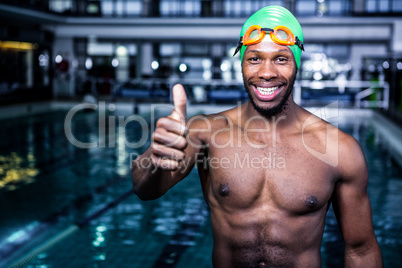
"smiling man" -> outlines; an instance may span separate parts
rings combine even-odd
[[[243,105],[217,114],[207,115],[198,115],[188,119],[186,113],[186,96],[182,85],[176,85],[173,90],[175,108],[170,116],[158,120],[151,147],[133,162],[132,180],[134,192],[143,200],[155,199],[161,196],[177,183],[188,175],[193,166],[197,165],[204,196],[210,209],[213,239],[213,267],[306,267],[310,268],[321,267],[320,249],[327,210],[332,202],[345,243],[345,267],[382,267],[382,256],[373,229],[371,207],[367,192],[368,174],[365,159],[359,144],[350,136],[298,106],[293,100],[293,86],[303,47],[302,30],[298,22],[288,10],[278,6],[269,6],[256,12],[245,23],[241,31],[238,49],[241,53],[244,84],[250,99]]]

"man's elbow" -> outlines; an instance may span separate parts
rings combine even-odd
[[[346,246],[345,256],[348,263],[360,263],[371,264],[365,267],[372,267],[379,268],[383,267],[382,253],[377,241],[370,241],[372,242],[360,243],[351,244],[348,246]],[[349,267],[355,267],[353,265]],[[348,267],[350,266],[345,266]]]

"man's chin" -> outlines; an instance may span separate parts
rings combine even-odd
[[[257,105],[253,98],[251,96],[249,99],[253,106],[256,111],[263,116],[271,117],[274,116],[281,114],[286,106],[287,100],[283,101],[280,102],[280,103],[273,107],[265,107]]]
[[[270,117],[278,115],[282,113],[287,104],[287,101],[291,91],[285,96],[274,106],[269,107],[265,107],[262,105],[259,104],[265,102],[263,101],[257,100],[257,97],[253,95],[247,90],[249,100],[252,104],[254,108],[257,112],[263,116]],[[265,103],[265,104],[269,105],[269,103]]]

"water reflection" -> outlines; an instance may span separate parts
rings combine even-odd
[[[153,212],[154,216],[152,223],[154,232],[169,236],[174,236],[169,243],[170,244],[192,246],[196,245],[194,239],[196,237],[203,236],[203,234],[199,229],[199,227],[204,225],[208,218],[208,211],[205,204],[205,201],[201,199],[190,198],[182,203],[175,203],[171,201],[164,201],[159,203],[159,207],[155,208]]]
[[[28,153],[24,159],[13,151],[10,155],[4,156],[0,156],[0,189],[10,190],[9,191],[17,189],[19,186],[32,183],[35,181],[35,178],[39,171],[35,166],[36,161],[35,157],[32,153]]]
[[[21,226],[28,224],[27,219],[39,219],[70,204],[80,196],[94,191],[97,186],[105,184],[106,193],[100,192],[78,210],[68,219],[69,223],[75,221],[74,214],[80,219],[85,215],[91,213],[129,189],[130,185],[129,177],[120,184],[106,184],[110,178],[119,175],[129,174],[128,156],[136,150],[124,145],[125,137],[133,142],[141,139],[141,132],[135,124],[127,126],[125,130],[111,127],[115,132],[106,132],[105,143],[114,147],[79,150],[67,142],[64,136],[62,124],[64,114],[51,118],[45,117],[46,123],[37,118],[39,123],[32,126],[35,131],[21,138],[22,129],[14,133],[6,143],[22,147],[21,151],[13,152],[9,151],[0,157],[0,181],[4,190],[28,183],[22,179],[13,180],[7,185],[5,178],[30,178],[34,181],[39,171],[46,174],[29,187],[20,187],[20,196],[16,190],[10,195],[3,195],[2,219],[9,224],[1,227],[3,232],[14,229],[18,218]],[[92,221],[89,227],[66,239],[50,251],[38,256],[36,267],[62,267],[71,256],[84,267],[115,267],[118,258],[126,260],[154,262],[158,252],[166,252],[165,260],[175,262],[180,258],[184,264],[175,267],[209,267],[193,264],[203,260],[208,263],[211,255],[212,239],[207,238],[211,231],[206,206],[203,200],[197,173],[193,173],[169,191],[167,195],[157,201],[141,202],[133,196]],[[345,128],[345,122],[339,122],[343,129],[358,139],[365,152],[370,172],[369,193],[373,208],[374,227],[388,267],[398,267],[402,257],[398,254],[402,248],[402,214],[400,208],[402,201],[402,173],[384,146],[382,139],[370,126],[370,118],[364,118]],[[323,267],[342,267],[343,253],[343,243],[335,216],[330,210],[327,217],[322,247]],[[82,141],[99,141],[98,118],[96,113],[78,115],[73,122],[77,138]],[[12,240],[18,239],[22,232],[13,233]],[[171,247],[183,251],[170,252]]]
[[[95,228],[93,238],[92,244],[94,248],[94,253],[93,258],[96,264],[99,262],[105,261],[106,259],[106,239],[104,235],[107,230],[107,228],[105,225],[101,224]],[[94,265],[95,268],[98,265]]]

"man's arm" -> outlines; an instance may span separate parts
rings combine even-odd
[[[196,152],[194,148],[188,145],[186,138],[187,127],[186,124],[186,104],[187,100],[184,88],[180,85],[175,85],[173,89],[173,99],[175,108],[171,115],[167,117],[161,118],[157,121],[155,132],[153,133],[151,146],[132,163],[132,176],[133,190],[141,199],[146,200],[154,199],[158,198],[164,194],[173,186],[186,176],[188,175],[194,165],[195,161],[193,156]]]
[[[340,180],[336,185],[332,200],[334,209],[345,243],[345,267],[362,267],[367,268],[371,267],[376,268],[383,267],[382,256],[381,251],[376,238],[373,227],[371,206],[367,191],[368,179],[368,171],[364,155],[359,145],[355,139],[342,133],[340,138],[339,161]]]

